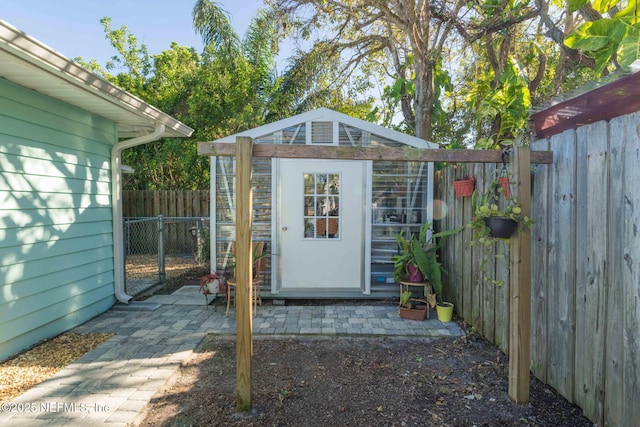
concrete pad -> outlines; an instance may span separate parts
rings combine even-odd
[[[200,291],[200,287],[197,285],[185,285],[172,293],[171,295],[154,295],[146,300],[165,305],[205,305],[206,301],[205,296]],[[209,295],[209,303],[213,300]]]
[[[180,288],[172,293],[171,295],[178,295],[183,296],[183,295],[187,296],[192,295],[198,295],[202,297],[204,300],[204,295],[200,293],[200,287],[197,285],[185,285]]]
[[[147,300],[145,301],[134,301],[128,304],[120,303],[115,304],[112,309],[120,311],[154,311],[161,307],[161,303],[156,302]]]
[[[153,296],[147,299],[146,301],[153,302],[165,305],[170,305],[175,304],[175,303],[179,298],[179,296],[169,295],[153,295]]]

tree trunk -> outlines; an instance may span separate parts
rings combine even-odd
[[[435,64],[430,61],[425,61],[419,60],[416,56],[415,63],[416,78],[415,81],[416,98],[415,115],[415,135],[420,138],[431,140],[432,136],[432,111],[435,100],[434,80]]]

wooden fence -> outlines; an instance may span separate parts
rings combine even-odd
[[[537,223],[532,230],[531,351],[531,370],[534,375],[582,408],[586,416],[599,425],[610,426],[640,425],[640,270],[640,196],[637,190],[640,182],[640,138],[638,134],[639,113],[635,113],[605,122],[592,124],[532,143],[532,149],[554,151],[554,164],[536,166],[532,186],[532,214]],[[506,353],[508,349],[509,325],[509,255],[507,246],[497,246],[484,271],[490,276],[506,282],[500,288],[483,280],[481,269],[482,250],[468,245],[472,231],[466,230],[448,241],[441,256],[444,266],[448,271],[446,291],[456,304],[457,313]],[[455,198],[451,182],[470,174],[476,178],[476,188],[486,189],[499,165],[467,165],[456,168],[452,167],[437,173],[436,198],[443,202],[441,216],[435,225],[442,230],[467,223],[472,215],[470,198]]]
[[[209,190],[200,190],[188,191],[178,190],[174,191],[132,190],[123,191],[123,217],[156,217],[159,215],[170,217],[209,217],[210,209],[210,194]]]

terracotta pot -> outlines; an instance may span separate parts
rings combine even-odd
[[[510,218],[490,216],[483,219],[486,226],[490,229],[490,236],[498,238],[510,238],[517,228],[518,223]]]
[[[453,182],[454,191],[457,196],[462,197],[467,197],[472,195],[474,190],[475,184],[475,178],[471,177],[468,177],[463,180],[458,180]]]
[[[400,317],[404,319],[417,320],[425,320],[428,308],[425,304],[421,306],[417,306],[414,308],[399,307],[399,313]]]
[[[510,179],[507,177],[501,177],[497,179],[497,180],[500,186],[501,187],[505,189],[504,195],[507,197],[511,197],[510,188]]]

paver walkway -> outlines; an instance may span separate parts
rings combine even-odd
[[[181,363],[187,359],[206,333],[235,335],[235,311],[230,312],[228,319],[224,315],[225,307],[206,306],[202,295],[197,293],[196,287],[185,287],[172,295],[155,296],[144,302],[127,305],[118,304],[105,313],[74,329],[78,333],[99,333],[112,332],[118,334],[82,357],[52,377],[2,407],[0,414],[0,426],[83,426],[121,426],[132,425],[150,399],[178,369]],[[371,305],[355,305],[299,306],[260,306],[253,322],[254,335],[350,335],[434,337],[445,336],[461,336],[465,333],[454,323],[440,323],[434,313],[425,321],[400,320],[395,306]]]

